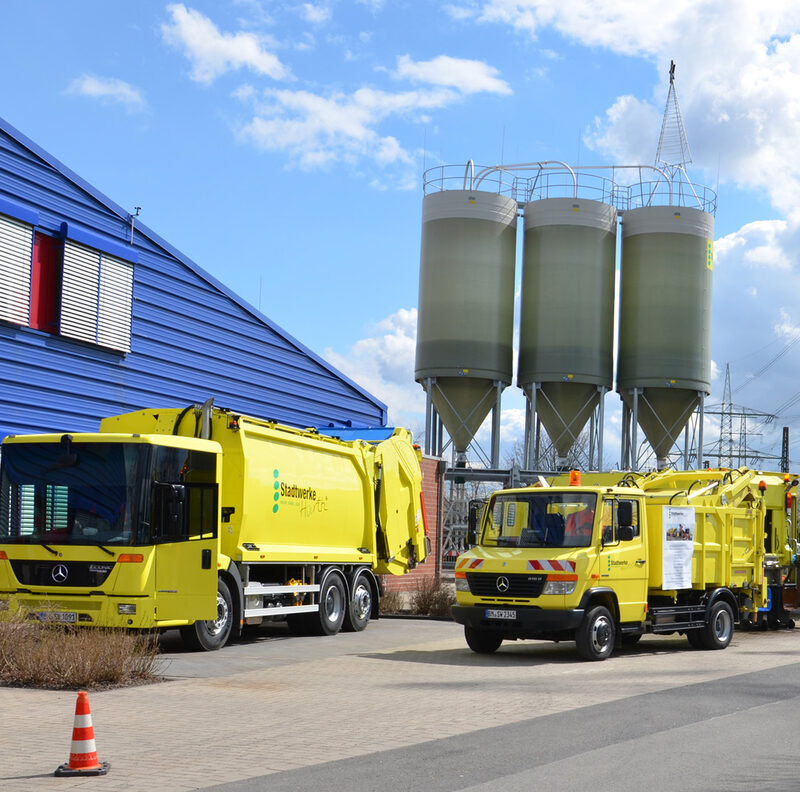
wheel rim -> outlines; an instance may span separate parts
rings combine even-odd
[[[211,636],[216,636],[223,632],[229,619],[230,613],[228,603],[219,591],[217,597],[217,616],[216,620],[207,623],[209,627],[208,630]]]
[[[604,616],[600,616],[594,622],[591,627],[590,636],[590,641],[593,651],[598,654],[602,654],[608,651],[613,631],[613,627],[609,619]]]
[[[726,641],[730,637],[732,628],[732,621],[731,616],[726,608],[721,608],[716,615],[714,620],[713,627],[716,638],[722,642]]]
[[[359,621],[367,618],[371,611],[371,593],[369,587],[364,582],[359,582],[355,589],[353,597],[353,613]]]
[[[336,623],[341,617],[343,610],[343,598],[341,590],[335,585],[331,585],[326,592],[324,605],[325,609],[325,618],[332,623]]]

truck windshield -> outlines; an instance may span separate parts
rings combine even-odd
[[[582,547],[591,545],[596,505],[596,494],[580,492],[559,492],[549,493],[545,490],[541,492],[497,494],[490,500],[483,525],[480,544],[485,546],[508,547]]]
[[[145,532],[140,522],[143,513],[141,484],[150,449],[142,444],[102,443],[15,443],[4,445],[2,451],[2,474],[0,478],[0,542],[85,545],[122,545],[135,543]]]

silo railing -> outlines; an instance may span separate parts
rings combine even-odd
[[[423,195],[450,190],[479,190],[511,197],[515,197],[515,179],[514,175],[503,170],[499,170],[481,179],[481,184],[477,183],[476,172],[486,171],[487,167],[481,166],[475,167],[471,160],[465,165],[451,165],[437,166],[426,170],[423,175]]]

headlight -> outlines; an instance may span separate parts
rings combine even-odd
[[[455,587],[456,591],[469,592],[470,590],[469,584],[466,577],[455,577]]]
[[[130,603],[118,603],[118,615],[136,615],[136,604]]]
[[[573,593],[575,589],[577,580],[548,580],[545,584],[542,591],[542,595],[569,595]]]

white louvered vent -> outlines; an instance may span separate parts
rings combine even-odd
[[[22,325],[29,324],[30,298],[30,287],[33,229],[30,225],[0,214],[0,319]]]
[[[101,261],[99,286],[97,342],[101,345],[125,352],[130,352],[130,345],[133,275],[133,265],[104,253]]]
[[[64,250],[60,333],[65,336],[97,344],[97,325],[98,287],[100,263],[100,252],[66,239]]]

